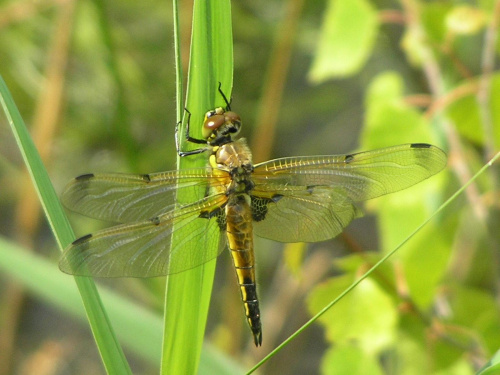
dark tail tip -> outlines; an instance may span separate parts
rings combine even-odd
[[[262,345],[262,330],[260,329],[256,330],[252,330],[253,332],[255,346],[258,347]]]

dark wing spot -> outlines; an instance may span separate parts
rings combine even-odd
[[[84,236],[79,238],[72,242],[72,245],[79,245],[85,242],[91,238],[92,238],[92,234],[88,234]]]
[[[277,202],[283,198],[283,195],[279,194],[274,194],[276,195],[273,195],[272,199],[271,197],[272,202],[276,203]]]
[[[217,222],[220,230],[222,231],[226,231],[227,226],[227,222],[225,213],[223,209],[221,208],[220,208],[216,211],[218,211],[217,216]]]
[[[311,185],[310,185],[306,187],[306,191],[310,194],[312,194],[314,190],[314,188],[317,186]]]
[[[75,180],[80,181],[82,181],[90,179],[96,176],[92,173],[88,173],[90,174],[84,174],[79,176],[75,178]]]
[[[160,220],[159,217],[154,217],[149,220],[155,225],[159,225],[160,224]]]
[[[204,197],[208,197],[210,195],[211,189],[210,185],[207,185],[205,189]]]
[[[414,143],[409,146],[412,148],[430,148],[431,146],[431,145],[423,143]]]
[[[210,219],[211,215],[210,217],[211,213],[208,211],[201,211],[199,215],[199,219],[200,218]]]
[[[268,204],[277,202],[284,196],[279,194],[275,194],[270,198],[265,198],[261,197],[251,196],[251,203],[252,217],[254,221],[258,222],[264,220],[267,214],[268,210]]]
[[[210,219],[215,217],[217,220],[218,225],[221,231],[225,231],[227,226],[226,217],[224,209],[225,206],[221,206],[211,211],[201,211],[198,217],[206,219]]]
[[[150,176],[148,175],[150,174],[144,174],[141,176],[144,181],[149,183],[151,180]]]
[[[220,208],[217,208],[211,211],[201,211],[199,215],[200,218],[211,219],[212,217],[216,217],[219,214]]]
[[[348,155],[346,155],[344,161],[345,163],[349,163],[353,161],[354,160],[354,156],[350,154]]]

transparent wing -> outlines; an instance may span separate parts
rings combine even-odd
[[[61,196],[61,200],[65,206],[73,211],[98,219],[124,223],[146,220],[167,213],[175,207],[176,191],[191,191],[204,196],[209,186],[220,189],[228,183],[229,176],[226,178],[212,175],[209,169],[200,168],[189,170],[164,172],[145,175],[113,174],[86,174],[72,180],[66,187]]]
[[[261,237],[267,238],[282,242],[314,242],[327,240],[336,236],[355,218],[361,216],[361,211],[341,192],[330,189],[319,188],[309,189],[293,189],[291,187],[277,192],[273,199],[252,196],[252,208],[255,220],[254,225],[254,233]]]
[[[355,203],[405,189],[418,183],[441,171],[446,165],[446,154],[437,147],[425,144],[407,144],[372,151],[346,155],[282,158],[258,164],[254,168],[253,180],[255,184],[252,202],[255,222],[255,233],[260,236],[283,242],[313,242],[335,237],[351,220],[360,215]]]
[[[218,256],[225,247],[226,237],[224,232],[224,221],[218,211],[220,206],[224,204],[227,198],[224,194],[211,196],[195,203],[165,214],[153,219],[141,222],[116,226],[78,239],[65,250],[59,264],[60,269],[64,272],[76,275],[100,277],[152,277],[178,273],[198,266]],[[175,231],[176,242],[172,242],[172,236]],[[217,250],[210,251],[211,247]]]

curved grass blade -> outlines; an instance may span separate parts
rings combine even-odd
[[[48,221],[61,251],[76,238],[65,215],[42,161],[10,93],[3,79],[0,76],[0,100],[5,113],[38,195]],[[75,281],[80,292],[91,328],[104,365],[108,373],[132,374],[130,368],[113,330],[92,278],[74,277]]]

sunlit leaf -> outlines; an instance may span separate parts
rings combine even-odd
[[[387,144],[395,144],[409,142],[423,142],[436,143],[431,126],[420,111],[406,103],[403,96],[404,87],[401,77],[395,73],[382,73],[375,78],[370,86],[366,100],[367,106],[366,122],[361,135],[362,142],[361,148],[367,149],[381,147]],[[409,189],[369,203],[368,208],[378,208],[381,237],[381,246],[384,251],[389,251],[396,246],[433,212],[441,199],[438,194],[445,179],[445,172],[433,178]],[[403,275],[404,281],[419,304],[428,305],[432,300],[436,287],[442,276],[450,252],[452,240],[441,236],[426,237],[435,232],[439,223],[433,223],[425,229],[397,255],[402,261]],[[422,275],[422,270],[426,270],[426,274]]]
[[[367,278],[349,294],[344,297],[335,307],[331,309],[320,318],[321,324],[325,327],[327,339],[332,342],[345,343],[353,340],[359,343],[360,347],[368,353],[376,353],[394,342],[398,318],[397,313],[390,296],[383,291],[372,279]],[[333,278],[315,288],[309,297],[308,302],[309,311],[314,314],[337,296],[353,282],[352,276],[345,275]]]
[[[446,112],[453,121],[462,136],[479,145],[484,139],[483,127],[481,125],[481,118],[477,98],[473,94],[454,101],[447,107]]]
[[[379,75],[373,80],[369,88],[366,99],[367,107],[365,122],[361,135],[361,149],[371,149],[383,147],[393,144],[416,142],[432,143],[430,125],[420,112],[404,101],[403,94],[404,87],[401,78],[397,73],[387,72]]]
[[[363,65],[370,56],[378,29],[377,13],[370,1],[366,0],[330,0],[324,18],[322,28],[309,78],[316,83],[321,82],[330,78],[355,74]]]
[[[305,243],[300,242],[298,243],[290,243],[285,245],[283,256],[285,264],[289,271],[297,277],[299,277],[305,253],[307,246]]]
[[[486,13],[480,9],[467,5],[463,4],[454,7],[448,14],[446,18],[446,25],[448,30],[456,34],[472,34],[476,33],[485,27],[487,19]]]
[[[345,343],[347,344],[337,345],[332,347],[327,351],[323,357],[321,367],[322,374],[329,375],[342,375],[346,374],[365,375],[381,375],[384,373],[377,359],[373,356],[367,353],[353,343]]]
[[[500,328],[500,316],[495,312],[496,304],[494,296],[478,288],[456,286],[449,290],[449,301],[453,314],[452,319],[453,323],[462,325],[468,327],[472,327],[476,332],[480,333],[485,340],[487,345],[492,352],[500,346],[500,338],[496,333]],[[475,340],[474,336],[469,339]]]

